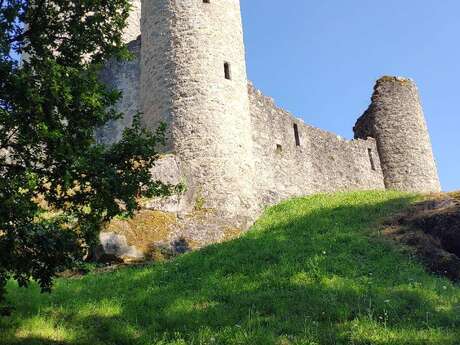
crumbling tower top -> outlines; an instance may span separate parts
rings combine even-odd
[[[421,104],[418,90],[414,81],[406,78],[385,76],[377,81],[372,98],[372,103],[367,111],[358,121],[354,129],[356,138],[374,137],[377,141],[385,182],[386,188],[390,189],[414,192],[439,192],[441,188],[431,144],[430,138]]]

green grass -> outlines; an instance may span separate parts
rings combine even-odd
[[[428,273],[406,252],[385,241],[377,232],[379,220],[407,206],[415,200],[415,196],[393,192],[367,192],[317,196],[289,201],[268,210],[248,234],[239,239],[182,256],[173,261],[142,268],[130,268],[104,274],[92,274],[81,279],[59,279],[52,295],[41,295],[36,287],[24,291],[10,284],[9,299],[17,308],[14,317],[0,320],[0,344],[46,344],[137,345],[272,344],[286,345],[327,344],[437,344],[441,345],[460,344],[460,287]]]

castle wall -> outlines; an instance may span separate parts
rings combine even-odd
[[[275,106],[273,100],[265,96],[249,84],[249,93],[254,145],[254,153],[257,176],[256,185],[261,204],[265,205],[275,203],[283,199],[295,196],[301,196],[315,193],[354,190],[384,189],[384,182],[375,139],[347,141],[331,133],[307,125],[287,112]],[[294,124],[298,126],[299,141],[297,146],[294,129]],[[372,164],[369,154],[369,149],[372,156]]]
[[[361,138],[374,137],[377,142],[385,179],[385,184],[388,189],[392,189],[411,192],[439,192],[441,188],[433,153],[430,139],[417,88],[412,80],[394,77],[383,77],[376,84],[371,105],[364,115],[359,119],[355,127],[355,138]]]
[[[205,206],[219,211],[225,216],[244,219],[255,205],[253,190],[254,172],[245,58],[239,0],[222,0],[205,3],[201,0],[177,1],[171,0],[143,1],[142,14],[141,101],[145,124],[155,127],[160,120],[168,123],[170,130],[170,148],[179,158],[191,199],[198,198],[204,200]],[[231,80],[226,79],[224,73],[224,63],[230,64]]]
[[[123,41],[127,43],[131,42],[138,39],[141,34],[141,29],[140,25],[141,21],[141,0],[130,0],[132,6],[130,15],[127,20],[127,25],[123,34]]]
[[[106,143],[113,143],[120,140],[124,129],[132,125],[133,116],[140,111],[140,107],[139,103],[140,97],[140,57],[141,41],[138,39],[128,43],[128,49],[134,55],[133,59],[128,61],[120,61],[113,59],[107,63],[101,74],[101,80],[107,84],[111,88],[116,89],[122,92],[122,96],[117,105],[117,110],[124,114],[123,118],[109,123],[105,126],[97,131],[96,136],[98,141]]]

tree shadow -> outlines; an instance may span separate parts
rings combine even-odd
[[[19,307],[18,320],[26,320],[38,314],[74,334],[74,339],[60,343],[37,338],[15,339],[11,344],[206,344],[281,344],[306,344],[310,343],[325,344],[410,344],[418,333],[422,336],[431,329],[445,329],[447,333],[433,338],[429,344],[454,344],[454,337],[460,336],[460,321],[458,305],[447,302],[460,297],[458,289],[446,297],[441,290],[446,281],[432,279],[420,266],[390,244],[368,233],[376,220],[408,205],[413,200],[408,196],[365,205],[351,203],[348,207],[332,205],[303,210],[293,201],[275,207],[269,211],[247,236],[180,257],[168,263],[145,268],[127,270],[70,281],[61,281],[54,294]],[[368,335],[357,335],[361,326],[375,327]],[[16,294],[16,299],[26,295]]]
[[[56,341],[44,338],[36,337],[27,337],[25,338],[18,338],[13,341],[15,342],[12,342],[8,343],[9,344],[22,345],[65,345],[72,344],[68,342]],[[2,343],[0,342],[2,344],[7,344],[6,343]]]

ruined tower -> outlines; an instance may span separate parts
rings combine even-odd
[[[239,0],[157,0],[142,2],[140,82],[140,106],[145,124],[155,129],[159,122],[165,122],[168,126],[169,151],[176,155],[191,199],[198,198],[203,201],[205,207],[219,210],[224,216],[244,219],[248,209],[255,207],[253,190],[254,168],[252,154],[251,124],[248,98],[245,53]]]
[[[358,121],[355,127],[355,137],[365,139],[370,136],[376,139],[386,188],[403,191],[416,192],[439,192],[441,189],[429,135],[417,88],[414,82],[410,79],[394,77],[384,77],[377,81],[372,99],[372,104],[366,112]]]

